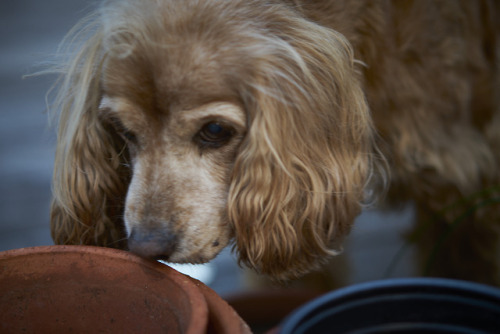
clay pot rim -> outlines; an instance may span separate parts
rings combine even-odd
[[[168,266],[159,262],[145,259],[126,251],[108,248],[94,246],[74,245],[53,245],[51,246],[40,246],[14,249],[0,252],[0,261],[29,256],[41,256],[55,254],[59,255],[70,254],[82,254],[93,256],[112,258],[121,261],[131,262],[150,269],[160,273],[170,280],[187,294],[190,302],[191,314],[189,324],[185,333],[191,334],[204,333],[208,323],[209,311],[205,297],[196,284],[190,278]]]

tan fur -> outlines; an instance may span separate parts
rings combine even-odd
[[[389,200],[415,200],[423,230],[430,220],[437,230],[453,228],[461,232],[431,244],[420,236],[423,257],[436,260],[436,275],[461,277],[489,282],[496,281],[495,248],[500,211],[498,201],[500,129],[499,93],[499,7],[494,1],[212,1],[131,0],[107,2],[74,36],[76,47],[64,69],[56,105],[61,109],[54,181],[52,227],[55,243],[126,247],[126,237],[138,231],[147,237],[130,247],[143,256],[160,257],[165,246],[170,260],[181,262],[207,262],[233,239],[241,261],[260,272],[279,279],[296,277],[315,269],[340,250],[342,241],[363,206],[384,192],[389,179],[386,167],[390,167]],[[231,139],[221,147],[201,147],[197,141],[201,128],[214,119],[233,129]],[[442,245],[446,250],[435,258],[433,245]],[[467,249],[459,244],[467,234]],[[480,269],[484,277],[469,273]],[[476,252],[478,243],[486,248]],[[170,240],[176,247],[162,244]]]

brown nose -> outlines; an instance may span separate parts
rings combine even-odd
[[[144,258],[155,259],[168,260],[171,255],[175,252],[177,245],[177,236],[165,229],[149,229],[137,227],[132,229],[128,239],[128,246],[130,251]]]

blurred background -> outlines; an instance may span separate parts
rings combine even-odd
[[[55,129],[49,127],[45,95],[56,77],[48,76],[22,77],[42,69],[43,62],[50,59],[64,35],[75,23],[93,8],[93,1],[83,0],[0,0],[0,251],[18,248],[52,244],[49,226],[49,207],[51,196],[51,180],[55,141]],[[410,229],[413,215],[413,209],[409,206],[398,212],[381,212],[368,210],[359,217],[346,244],[345,251],[349,269],[346,283],[350,284],[390,277],[413,276],[413,250],[411,246],[406,247],[404,236]],[[252,288],[243,270],[238,266],[234,256],[228,248],[216,260],[205,266],[188,266],[181,269],[202,280],[224,297]]]

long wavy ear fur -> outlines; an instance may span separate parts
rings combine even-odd
[[[342,238],[348,233],[354,218],[361,210],[365,190],[379,164],[376,158],[371,120],[356,71],[356,66],[350,45],[342,35],[302,18],[295,12],[280,5],[267,6],[252,17],[262,23],[246,26],[246,38],[256,45],[244,43],[233,46],[245,48],[245,62],[252,58],[253,63],[245,68],[247,77],[234,78],[249,117],[249,131],[235,162],[228,200],[228,215],[234,230],[240,260],[258,271],[280,279],[296,277],[317,267],[330,256],[340,251]],[[92,32],[64,68],[55,107],[60,110],[58,141],[55,164],[52,215],[52,233],[55,242],[61,244],[89,244],[118,247],[125,247],[122,217],[123,202],[130,175],[127,165],[127,154],[124,145],[99,117],[99,105],[102,93],[99,81],[101,68],[105,58],[103,27],[87,25],[82,35]]]
[[[351,224],[363,205],[365,189],[378,163],[374,157],[375,151],[372,126],[364,95],[359,82],[352,50],[347,40],[339,33],[319,26],[304,19],[290,15],[274,16],[274,22],[279,28],[274,33],[271,27],[258,49],[269,53],[255,65],[256,78],[245,102],[249,115],[249,132],[235,164],[229,199],[229,216],[235,231],[236,247],[242,262],[258,271],[280,280],[297,277],[318,267],[330,256],[340,252],[342,238],[349,232]]]
[[[101,95],[99,79],[104,56],[102,29],[98,26],[93,25],[94,18],[89,18],[88,22],[74,28],[76,33],[70,33],[63,45],[78,45],[76,52],[60,51],[70,59],[57,69],[61,74],[57,87],[58,91],[53,108],[60,111],[58,125],[59,126],[53,181],[53,201],[51,211],[51,222],[52,236],[56,244],[86,244],[122,248],[126,245],[122,220],[123,203],[129,176],[125,166],[127,153],[122,142],[108,128],[100,119],[98,111]]]

